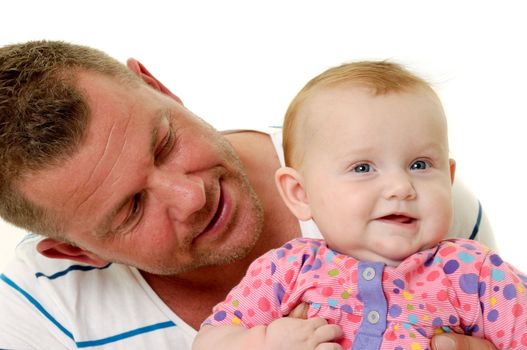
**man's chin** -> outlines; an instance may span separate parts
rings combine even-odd
[[[147,267],[139,268],[142,271],[152,274],[163,276],[175,276],[187,274],[197,273],[210,268],[224,266],[232,264],[245,258],[249,255],[256,245],[257,239],[254,240],[245,244],[240,246],[222,247],[221,250],[221,254],[219,254],[217,249],[199,253],[187,262],[183,262],[179,261],[175,262],[170,266],[160,266],[152,268]]]

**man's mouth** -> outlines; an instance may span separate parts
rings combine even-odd
[[[221,231],[227,223],[230,213],[230,207],[229,200],[226,196],[220,181],[218,200],[216,207],[216,210],[213,215],[206,227],[199,234],[196,238],[200,238],[206,236],[215,234]]]
[[[224,201],[224,197],[222,193],[221,188],[220,190],[218,204],[216,208],[216,211],[213,216],[211,220],[207,226],[203,231],[204,233],[212,229],[216,224],[221,216],[222,211],[223,213]]]

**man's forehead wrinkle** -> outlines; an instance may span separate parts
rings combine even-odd
[[[113,208],[106,214],[98,225],[95,231],[95,235],[101,239],[105,239],[111,236],[112,232],[110,228],[112,222],[114,218],[125,205],[130,201],[133,194],[130,194],[124,198],[121,198]],[[155,149],[157,142],[158,131],[163,117],[171,112],[167,109],[164,109],[157,111],[156,116],[149,124],[151,137],[150,142],[150,148],[149,150],[152,157],[155,153]],[[125,127],[125,136],[121,147],[121,151],[117,159],[114,163],[111,170],[117,165],[118,161],[123,153],[123,149],[126,148],[128,140],[126,131],[128,128],[131,117]],[[120,175],[114,178],[111,184],[112,185],[120,179]]]
[[[128,144],[128,130],[130,125],[131,119],[132,118],[128,118],[124,127],[123,133],[123,137],[120,148],[118,152],[117,157],[113,162],[111,167],[107,172],[107,174],[111,174],[119,162],[121,158],[124,154],[126,147]],[[103,155],[103,158],[105,154],[106,154],[109,147],[110,139],[112,136],[113,130],[113,126],[109,137],[108,144],[107,142]],[[116,182],[114,181],[113,180],[112,184]]]
[[[133,193],[127,193],[124,198],[118,198],[118,202],[104,215],[102,220],[98,223],[95,234],[101,238],[106,238],[111,234],[110,227],[114,218],[125,205],[131,200]],[[151,139],[150,140],[150,148],[149,150],[152,157],[155,152],[155,147],[157,143],[157,136],[159,127],[163,118],[168,112],[168,110],[164,109],[157,112],[155,118],[149,123]],[[108,172],[109,175],[117,165],[124,154],[128,144],[128,132],[132,118],[128,118],[126,123],[123,127],[123,137],[118,155]],[[110,183],[110,187],[120,180],[123,174],[117,174]],[[108,147],[108,143],[105,149],[105,154]],[[111,132],[109,137],[111,139]]]
[[[112,140],[112,136],[116,127],[117,122],[113,122],[106,138],[106,143],[101,153],[97,155],[94,155],[96,159],[96,163],[94,165],[91,169],[85,181],[77,187],[75,192],[82,192],[91,187],[89,185],[102,163],[105,158],[105,156],[108,152]],[[89,192],[83,195],[84,199],[78,203],[77,209],[82,206],[85,202],[89,200],[99,187],[100,186],[93,186]]]
[[[86,184],[90,182],[90,180],[94,175],[107,154],[113,154],[115,150],[111,150],[111,145],[114,133],[118,129],[124,128],[124,135],[116,158],[113,159],[111,167],[107,170],[102,178],[103,179],[107,179],[119,162],[120,159],[127,144],[127,131],[129,127],[131,118],[127,118],[126,124],[124,126],[120,127],[117,122],[114,122],[111,127],[107,138],[107,142],[100,158],[90,174],[90,177],[87,179]],[[107,213],[103,213],[103,218],[96,224],[95,235],[100,238],[104,238],[108,236],[109,227],[113,218],[117,211],[127,200],[121,198],[117,205],[111,208]],[[86,195],[86,197],[79,205],[79,207],[91,199],[96,193],[104,182],[104,180],[97,186],[94,186],[92,191]],[[115,177],[109,184],[111,188],[119,179],[119,177]],[[109,196],[113,196],[113,190]],[[106,202],[111,198],[105,198]]]
[[[63,210],[70,207],[70,202],[76,203],[75,202],[75,198],[76,198],[75,194],[79,191],[79,187],[75,187],[74,189],[66,194],[66,199],[60,202],[60,208]],[[76,213],[79,207],[79,205],[75,205],[74,203],[73,208],[74,213]]]
[[[124,125],[120,125],[119,121],[113,121],[106,138],[106,143],[102,152],[97,158],[97,161],[91,170],[89,175],[84,183],[79,186],[78,189],[89,189],[93,178],[97,176],[98,169],[103,168],[105,173],[95,179],[102,179],[92,187],[91,185],[91,191],[84,193],[84,198],[74,210],[77,210],[89,201],[94,196],[111,173],[117,165],[122,155],[127,143],[126,140],[127,131],[130,124],[131,118],[126,118],[126,122]],[[125,135],[121,143],[119,151],[111,149],[116,138],[115,134],[119,138],[120,129],[125,130],[121,133]],[[104,164],[108,163],[108,159],[112,161],[111,167],[108,169],[104,169]],[[118,180],[116,179],[109,184],[112,185]]]

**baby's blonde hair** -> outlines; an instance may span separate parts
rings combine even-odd
[[[383,95],[392,92],[397,92],[423,88],[436,96],[436,95],[429,83],[404,68],[400,65],[395,63],[384,61],[360,61],[340,65],[327,70],[310,80],[300,91],[291,102],[285,115],[283,129],[283,144],[286,166],[297,166],[302,163],[303,153],[298,148],[298,124],[299,120],[298,113],[301,106],[315,93],[317,89],[345,85],[359,86],[369,88],[374,96]]]

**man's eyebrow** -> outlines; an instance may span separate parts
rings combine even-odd
[[[102,239],[109,238],[113,232],[111,229],[112,224],[115,217],[129,202],[133,197],[132,195],[126,197],[117,204],[101,221],[101,224],[96,227],[95,234],[96,237]]]
[[[105,215],[100,224],[96,226],[95,233],[97,237],[102,239],[107,238],[112,234],[111,226],[115,217],[134,197],[135,193],[131,193],[124,198],[120,201]],[[150,124],[150,130],[149,154],[154,157],[157,143],[158,133],[161,125],[164,118],[170,116],[170,110],[165,108],[157,111],[155,115]]]

